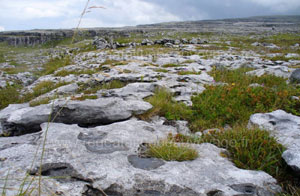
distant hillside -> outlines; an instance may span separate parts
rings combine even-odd
[[[253,33],[258,34],[269,33],[267,34],[284,33],[300,33],[300,16],[256,16],[258,17],[240,18],[232,19],[210,20],[176,22],[169,22],[154,24],[140,25],[131,27],[111,28],[90,28],[82,30],[81,31],[84,35],[92,37],[97,36],[122,36],[137,32],[140,33],[144,33],[156,31],[164,31],[169,30],[183,32],[199,32],[197,33],[206,32],[218,33],[237,34],[248,34]],[[0,32],[0,43],[5,41],[12,45],[36,45],[45,43],[49,41],[62,39],[60,38],[73,37],[74,29],[41,30],[22,31],[12,31]]]
[[[155,28],[160,29],[185,29],[190,31],[217,32],[240,33],[252,32],[255,33],[272,31],[283,32],[300,32],[300,15],[296,16],[258,16],[246,18],[225,19],[215,20],[186,21],[182,22],[169,22],[154,24],[142,25],[138,25],[137,28],[142,28],[151,29]]]

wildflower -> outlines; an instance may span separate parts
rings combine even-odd
[[[232,83],[232,86],[235,86],[235,83]]]

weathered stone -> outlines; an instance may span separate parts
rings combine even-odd
[[[252,192],[258,195],[273,195],[281,190],[272,177],[263,172],[238,169],[227,159],[220,155],[223,150],[211,144],[192,145],[200,153],[198,158],[192,161],[179,162],[173,161],[169,162],[154,160],[145,164],[140,164],[141,159],[136,160],[136,151],[140,144],[147,142],[152,143],[166,138],[169,133],[176,133],[172,127],[132,119],[128,121],[88,129],[79,127],[75,125],[68,125],[53,123],[43,125],[42,139],[45,135],[47,129],[47,138],[46,153],[44,154],[42,175],[53,177],[43,181],[43,195],[47,195],[51,192],[58,192],[62,194],[80,195],[87,192],[98,193],[102,190],[107,194],[128,196],[135,195],[178,195],[184,196],[188,195],[195,196],[222,192],[226,195],[237,195]],[[10,175],[22,179],[28,170],[33,175],[39,170],[40,163],[38,158],[31,169],[31,161],[35,156],[35,150],[38,146],[39,140],[36,145],[22,144],[0,151],[0,156],[7,159],[1,163],[0,172],[0,177],[4,178],[10,167]],[[129,149],[125,151],[115,151],[111,153],[100,154],[89,151],[86,145],[90,137],[92,132],[96,138],[99,133],[100,138],[95,145],[99,145],[107,143],[122,143]],[[7,187],[18,187],[23,181],[8,181]],[[9,189],[6,194],[15,194],[14,189]],[[83,134],[89,135],[83,140],[79,140]],[[39,182],[35,181],[31,185],[34,186]],[[65,177],[57,180],[56,176]],[[40,150],[36,156],[40,158]],[[145,127],[151,127],[152,131]],[[5,184],[1,180],[0,185]],[[102,137],[104,132],[106,136]]]
[[[268,130],[271,134],[277,138],[278,142],[287,147],[287,149],[282,156],[289,166],[290,165],[299,175],[300,169],[300,117],[289,114],[282,110],[278,110],[270,113],[261,114],[263,113],[253,114],[250,118],[248,127],[253,127],[257,126],[262,129]]]
[[[128,160],[132,165],[133,167],[145,170],[151,170],[156,169],[165,164],[162,160],[154,158],[142,158],[136,155],[130,155],[128,156]]]
[[[294,69],[283,66],[273,66],[271,67],[259,69],[253,71],[247,72],[247,74],[251,75],[260,76],[258,77],[265,75],[263,74],[268,74],[277,76],[278,77],[289,78],[291,75],[292,71],[296,70]]]
[[[57,122],[61,122],[69,124],[78,124],[82,126],[87,126],[105,124],[113,123],[114,122],[128,119],[134,115],[140,115],[153,107],[147,102],[136,100],[128,100],[126,101],[120,98],[100,98],[102,99],[79,101],[64,101],[60,100],[56,101],[52,104],[33,107],[26,107],[26,105],[12,105],[0,112],[0,117],[1,125],[4,133],[8,133],[12,135],[18,135],[32,132],[36,132],[40,130],[40,124],[49,121],[50,114],[52,116],[52,121]]]
[[[294,83],[300,83],[300,69],[295,69],[297,70],[293,71],[290,77],[290,81]]]

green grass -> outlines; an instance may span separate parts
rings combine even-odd
[[[169,70],[161,68],[157,68],[159,69],[154,69],[155,72],[164,73],[168,73],[169,71]]]
[[[96,95],[83,95],[79,97],[72,97],[71,100],[84,101],[82,100],[91,99],[96,99],[99,97]]]
[[[288,58],[284,55],[279,55],[277,56],[269,58],[271,57],[263,57],[272,61],[284,61],[288,62],[290,60],[300,60],[300,57],[292,57]]]
[[[177,67],[182,67],[186,65],[175,64],[171,63],[170,64],[166,64],[161,67],[166,68],[171,68],[174,67],[172,68]]]
[[[56,72],[54,76],[58,76],[63,77],[73,74],[73,75],[77,75],[86,74],[91,75],[97,72],[98,71],[92,70],[66,70],[64,69],[58,72]]]
[[[117,66],[126,65],[129,63],[125,61],[121,61],[106,59],[108,60],[106,60],[102,63],[100,64],[103,65],[108,65]]]
[[[68,84],[63,82],[57,83],[50,81],[43,81],[38,84],[33,88],[33,92],[30,92],[26,94],[20,98],[20,102],[28,102],[35,98],[40,96],[62,86],[66,85]],[[45,100],[44,102],[46,102]]]
[[[177,120],[190,118],[192,114],[190,109],[184,104],[183,103],[179,103],[173,100],[173,95],[167,90],[163,88],[161,88],[156,90],[154,96],[150,97],[145,100],[151,104],[152,104],[153,108],[147,112],[138,117],[144,120],[147,120],[156,115],[163,116],[164,116],[169,120]]]
[[[6,62],[6,61],[5,57],[3,53],[0,53],[0,63],[2,63]]]
[[[49,60],[48,62],[43,65],[43,71],[39,72],[38,75],[47,75],[52,74],[58,69],[62,67],[64,67],[71,64],[72,62],[71,57],[69,56],[64,56],[66,57],[58,58],[54,58]]]
[[[141,116],[142,119],[148,119],[156,115],[163,116],[171,120],[178,120],[180,119],[189,121],[190,128],[196,132],[211,128],[223,128],[226,124],[231,126],[248,124],[247,123],[251,115],[255,113],[262,113],[271,112],[278,109],[282,109],[288,112],[296,115],[300,115],[300,101],[291,99],[291,96],[300,96],[300,88],[286,83],[285,79],[276,76],[266,75],[261,77],[251,76],[244,73],[250,69],[242,68],[234,71],[226,70],[215,70],[209,74],[214,76],[215,80],[219,82],[225,82],[229,85],[219,86],[206,86],[206,90],[202,93],[192,97],[193,107],[188,107],[182,103],[178,103],[173,100],[173,95],[165,89],[158,89],[155,93],[155,95],[145,100],[153,105],[153,108],[149,111]],[[257,83],[263,85],[263,87],[250,87],[248,86],[253,83]]]
[[[195,131],[199,131],[216,127],[222,127],[226,124],[232,125],[239,124],[244,124],[248,122],[250,116],[255,113],[261,113],[270,112],[278,109],[282,109],[288,112],[296,115],[300,115],[300,102],[296,100],[292,100],[290,96],[300,96],[300,88],[295,86],[286,84],[285,79],[275,76],[267,75],[260,77],[245,75],[245,68],[233,71],[225,70],[215,70],[210,74],[219,82],[225,82],[229,84],[224,86],[207,86],[207,88],[203,93],[192,98],[193,104],[192,111],[193,109],[194,116],[191,120],[191,128]],[[257,83],[263,85],[263,87],[250,87],[248,86],[253,83]]]
[[[89,94],[93,94],[100,90],[109,89],[114,89],[121,88],[127,85],[125,84],[127,83],[122,82],[118,80],[114,80],[112,81],[100,84],[89,84],[87,83],[79,84],[79,89],[76,91],[79,93]]]
[[[263,130],[257,129],[250,130],[244,127],[233,127],[235,129],[218,132],[213,132],[209,134],[206,134],[199,138],[190,138],[187,136],[178,135],[174,138],[178,141],[182,142],[197,143],[197,144],[204,143],[211,143],[221,148],[226,148],[230,153],[230,159],[237,167],[245,169],[254,170],[261,170],[266,172],[275,177],[281,176],[285,171],[285,166],[284,161],[281,157],[281,153],[286,149],[281,145],[277,143],[276,139],[270,136],[269,132]],[[222,156],[226,156],[224,153]]]
[[[38,106],[43,104],[47,104],[52,100],[56,98],[56,96],[52,97],[48,97],[33,101],[29,102],[30,107],[33,107]]]
[[[179,145],[175,143],[167,141],[163,141],[154,144],[150,144],[147,153],[148,156],[157,158],[162,159],[168,161],[180,161],[178,162],[187,161],[191,161],[197,158],[198,156],[198,152],[194,149],[190,147],[187,145]]]
[[[201,71],[197,72],[195,71],[180,71],[176,73],[179,75],[200,75],[201,73]]]
[[[183,56],[189,56],[195,55],[199,54],[195,51],[185,51],[180,54]]]
[[[184,64],[188,64],[197,62],[194,60],[187,60],[182,63]]]
[[[16,85],[8,85],[4,88],[1,88],[0,91],[0,109],[2,109],[8,106],[9,104],[18,102],[19,98],[19,92],[20,86]]]

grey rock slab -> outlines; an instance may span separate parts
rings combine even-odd
[[[118,121],[125,120],[129,118],[134,114],[138,115],[143,113],[147,111],[153,107],[147,102],[139,100],[125,100],[121,98],[116,98],[102,98],[93,100],[75,101],[58,101],[54,103],[55,107],[54,113],[60,112],[55,122],[61,122],[71,124],[80,124],[84,125],[103,124],[107,124]]]
[[[288,78],[290,77],[292,73],[295,69],[290,68],[283,66],[273,66],[269,67],[255,70],[253,71],[247,72],[247,74],[252,75],[258,76],[259,77],[265,75],[263,74],[268,74],[277,76],[279,77]]]
[[[282,156],[289,166],[290,165],[299,175],[300,167],[300,117],[287,113],[282,110],[278,110],[270,113],[261,113],[255,114],[250,117],[249,123],[248,127],[253,127],[257,126],[262,129],[268,130],[273,136],[277,138],[278,142],[287,147],[287,149]]]
[[[43,177],[49,177],[62,176],[69,177],[65,180],[60,180],[53,178],[48,178],[42,182],[45,189],[44,195],[50,192],[59,192],[66,195],[77,195],[88,190],[96,192],[102,190],[108,194],[113,193],[117,195],[129,196],[134,195],[179,195],[184,196],[188,195],[195,196],[211,194],[213,192],[221,192],[225,195],[232,195],[245,194],[249,191],[258,195],[273,195],[281,190],[274,179],[269,175],[261,171],[257,171],[243,170],[236,167],[227,159],[220,155],[223,150],[211,144],[203,144],[190,146],[198,151],[199,157],[192,161],[178,162],[174,161],[166,162],[162,165],[158,167],[147,163],[141,165],[133,158],[128,159],[129,156],[136,155],[137,148],[143,143],[152,143],[167,137],[169,133],[176,134],[173,127],[131,119],[131,120],[93,128],[81,128],[76,125],[68,125],[56,123],[43,124],[42,139],[45,135],[47,129],[47,144],[43,164],[44,168]],[[31,162],[34,156],[36,146],[27,144],[23,144],[0,151],[0,157],[7,157],[5,161],[0,163],[0,177],[4,179],[8,168],[12,176],[22,177],[25,171],[30,171],[33,175],[38,169],[41,162],[37,161],[32,169],[30,168]],[[93,133],[95,137],[100,136],[94,144],[99,145],[107,143],[120,143],[125,145],[129,150],[116,151],[109,153],[101,154],[89,151],[86,147],[86,143],[94,141],[88,133]],[[7,186],[14,188],[20,185],[21,181],[9,181]],[[84,141],[77,138],[81,134],[88,135]],[[12,195],[13,189],[8,191],[8,195]],[[3,186],[4,181],[0,181],[0,186]],[[19,168],[23,168],[23,172],[20,172]]]
[[[122,88],[118,89],[108,90],[101,90],[96,93],[100,96],[104,93],[107,94],[104,96],[111,97],[121,97],[126,98],[131,97],[137,99],[142,99],[152,95],[158,85],[157,85],[154,83],[146,83],[140,82],[142,83],[131,83]]]
[[[190,82],[190,81],[194,83],[200,83],[205,84],[212,83],[214,81],[213,77],[212,77],[205,72],[201,72],[201,74],[199,75],[188,75],[178,76],[178,81],[183,81]]]
[[[52,115],[51,121],[56,122],[60,122],[70,124],[78,124],[82,126],[89,126],[94,125],[107,124],[128,119],[134,115],[142,114],[152,108],[152,105],[147,102],[140,100],[125,100],[121,98],[116,98],[103,98],[92,100],[77,101],[65,100],[57,100],[52,104],[36,106],[37,107],[26,107],[29,105],[12,105],[0,112],[0,120],[3,131],[12,135],[17,135],[40,131],[40,124],[49,121],[49,116]]]
[[[52,111],[50,105],[42,105],[34,107],[24,107],[23,108],[24,104],[20,104],[21,109],[17,107],[19,106],[14,105],[4,109],[5,110],[3,113],[3,117],[0,117],[1,125],[4,133],[6,133],[10,135],[20,135],[22,134],[36,132],[40,130],[40,124],[41,124],[48,121]],[[8,109],[10,108],[14,108],[12,110]]]

